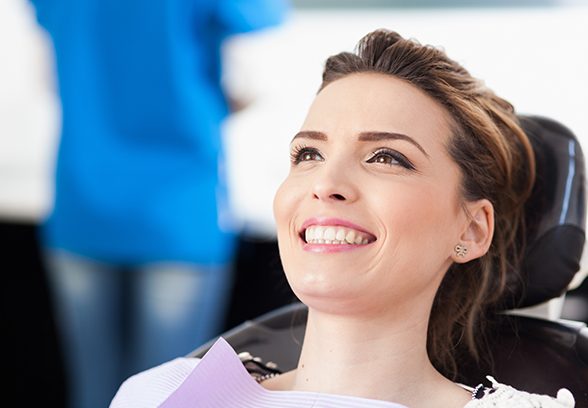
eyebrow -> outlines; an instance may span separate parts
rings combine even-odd
[[[303,138],[315,140],[327,141],[328,139],[327,135],[325,133],[316,131],[299,131],[293,138],[291,142],[299,138]]]
[[[389,140],[403,140],[412,144],[416,147],[428,158],[430,158],[429,154],[424,149],[418,142],[408,135],[393,132],[375,131],[370,131],[366,132],[361,132],[357,140],[362,141],[373,142]],[[293,137],[292,141],[299,138],[303,138],[323,141],[327,141],[328,137],[325,133],[317,131],[300,131]]]

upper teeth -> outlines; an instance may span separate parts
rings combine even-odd
[[[305,239],[307,243],[320,244],[347,244],[364,245],[369,242],[369,235],[353,229],[337,226],[311,226],[306,229],[305,234]]]

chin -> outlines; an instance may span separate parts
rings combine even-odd
[[[358,315],[359,310],[361,310],[357,301],[348,297],[332,297],[306,293],[297,294],[297,295],[301,302],[305,304],[311,310],[325,314],[345,316],[346,317],[350,317],[354,315]]]
[[[312,309],[327,313],[342,314],[347,314],[351,311],[357,309],[358,293],[358,289],[349,285],[349,280],[342,279],[340,275],[334,278],[325,275],[324,273],[312,274],[307,273],[304,277],[298,276],[295,279],[288,275],[288,280],[293,291],[300,301]]]

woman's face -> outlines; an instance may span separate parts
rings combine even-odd
[[[449,116],[439,104],[415,87],[394,77],[373,73],[349,75],[332,83],[317,94],[301,130],[291,142],[291,171],[275,195],[274,208],[281,257],[288,280],[297,296],[309,306],[345,313],[387,312],[394,303],[414,306],[415,299],[427,299],[423,307],[428,308],[444,274],[452,261],[452,252],[460,237],[466,217],[460,203],[460,172],[446,150],[450,135]]]

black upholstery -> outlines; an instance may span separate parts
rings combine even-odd
[[[491,349],[495,366],[492,374],[502,382],[512,385],[525,391],[552,395],[556,395],[558,389],[565,387],[573,393],[577,401],[577,408],[588,406],[588,329],[584,323],[569,321],[550,321],[542,319],[520,316],[510,316],[506,315],[497,330]],[[468,375],[464,375],[463,381],[473,383],[484,374],[475,370]]]
[[[521,122],[532,143],[537,158],[537,180],[526,210],[527,228],[527,248],[522,273],[523,281],[515,298],[507,299],[507,308],[535,305],[556,297],[565,292],[574,275],[578,271],[584,243],[585,215],[584,160],[581,148],[572,132],[557,122],[542,117],[521,117]],[[584,323],[569,321],[552,321],[504,313],[497,316],[498,321],[490,346],[495,365],[491,372],[463,359],[458,380],[464,384],[475,385],[483,381],[486,375],[491,374],[499,381],[526,391],[554,395],[560,387],[568,388],[574,394],[578,408],[588,408],[588,329]],[[295,368],[301,348],[307,316],[306,306],[295,303],[247,322],[224,334],[224,338],[239,352],[246,351],[267,361],[274,361],[283,372]],[[193,351],[190,356],[202,357],[213,341]]]
[[[524,259],[523,270],[524,285],[520,287],[518,295],[513,301],[506,303],[506,309],[536,305],[563,294],[578,270],[584,244],[586,210],[584,157],[580,145],[572,132],[562,125],[550,119],[540,117],[520,116],[521,124],[532,143],[537,163],[536,182],[526,209],[526,218],[528,230],[527,239],[527,251]]]

